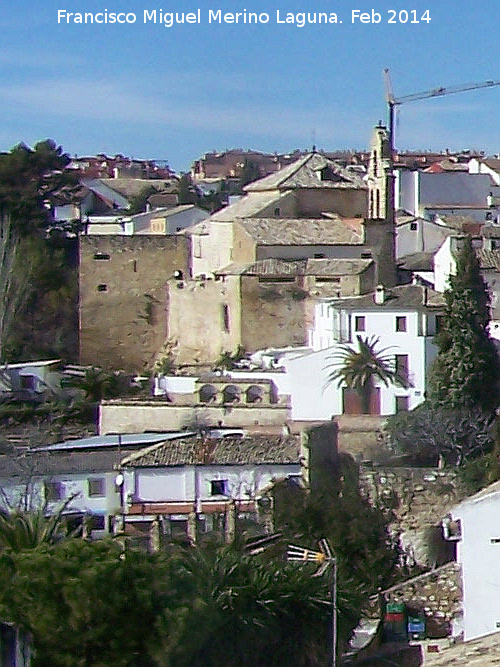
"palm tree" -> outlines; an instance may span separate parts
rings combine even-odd
[[[6,513],[0,513],[0,551],[4,550],[17,552],[29,549],[34,549],[43,544],[53,544],[67,537],[72,537],[75,533],[68,533],[64,521],[64,511],[75,496],[71,496],[54,514],[47,516],[44,507],[34,511],[13,510]]]
[[[339,388],[343,383],[347,388],[356,392],[360,399],[363,414],[369,414],[371,400],[375,381],[381,382],[387,387],[391,384],[397,384],[404,387],[408,386],[408,381],[396,371],[394,355],[388,354],[390,347],[378,348],[380,341],[378,337],[374,336],[363,338],[358,335],[357,340],[358,350],[354,349],[347,343],[341,344],[336,352],[330,357],[334,362],[327,367],[333,369],[327,379],[327,385],[336,382]]]

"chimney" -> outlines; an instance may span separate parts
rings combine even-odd
[[[382,285],[377,285],[376,289],[375,287],[374,300],[375,304],[379,305],[383,305],[386,299],[386,291],[384,286]]]

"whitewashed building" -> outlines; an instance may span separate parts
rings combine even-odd
[[[412,409],[424,400],[428,370],[437,352],[433,339],[439,327],[444,305],[443,296],[428,288],[418,285],[404,285],[389,289],[381,288],[374,294],[336,300],[323,300],[317,304],[314,328],[310,331],[309,342],[312,352],[301,357],[285,361],[287,369],[291,376],[292,417],[296,419],[326,419],[334,415],[359,413],[360,408],[354,396],[345,388],[329,382],[328,377],[340,363],[334,356],[339,349],[338,344],[346,343],[355,349],[357,336],[364,338],[378,337],[378,350],[386,349],[385,355],[393,356],[393,368],[407,381],[404,387],[396,385],[376,385],[371,414],[390,415],[402,410]]]
[[[301,445],[299,436],[255,436],[249,437],[230,435],[216,438],[193,436],[174,441],[159,443],[124,458],[121,463],[123,482],[123,520],[126,533],[133,536],[147,533],[153,521],[158,518],[166,535],[188,535],[194,540],[197,532],[210,532],[219,528],[227,531],[229,522],[237,516],[244,518],[253,517],[259,512],[259,497],[276,481],[292,477],[299,480],[301,473]]]
[[[445,539],[456,541],[457,547],[457,561],[461,564],[463,585],[463,623],[464,639],[468,641],[497,632],[500,627],[500,597],[499,593],[500,583],[500,482],[496,482],[454,507],[443,523],[444,535]]]

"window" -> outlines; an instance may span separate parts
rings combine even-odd
[[[218,495],[228,495],[227,490],[228,492],[228,487],[227,480],[213,480],[210,482],[211,488],[211,496]]]
[[[410,230],[412,231],[416,231],[418,230],[418,226],[417,222],[411,222],[410,225]]]
[[[314,253],[314,258],[317,259],[325,258],[325,253]]]
[[[320,284],[323,283],[333,283],[340,284],[341,280],[340,277],[336,276],[318,276],[316,279],[316,283]]]
[[[105,495],[105,479],[101,477],[102,478],[92,478],[88,480],[88,493],[89,497],[101,497]]]
[[[194,236],[192,237],[193,245],[193,253],[195,258],[201,258],[202,256],[201,239],[199,236]]]
[[[102,292],[108,291],[107,290],[107,284],[99,284],[97,287],[97,291]]]
[[[274,210],[274,215],[276,216],[280,216],[281,210],[280,212],[280,207],[275,207]]]
[[[408,355],[395,355],[395,370],[398,376],[403,382],[408,383],[409,375],[409,359]]]
[[[436,315],[435,320],[435,331],[437,335],[442,329],[445,321],[444,319],[444,315]]]
[[[367,251],[365,252],[361,252],[361,259],[370,259],[372,258],[372,254],[371,251]]]
[[[222,314],[223,328],[224,332],[229,333],[230,331],[230,314],[229,305],[227,304],[222,304]]]
[[[365,330],[365,317],[363,316],[355,316],[355,331],[358,332],[364,332]]]
[[[59,482],[54,482],[50,481],[44,483],[45,497],[46,501],[55,501],[63,499],[63,485]]]
[[[406,316],[396,316],[396,325],[395,323],[396,332],[406,332],[407,330],[407,320]]]
[[[106,526],[105,519],[105,515],[91,515],[86,517],[85,522],[87,531],[90,533],[95,530],[105,530]]]
[[[29,390],[34,391],[36,387],[36,382],[37,378],[32,375],[20,375],[19,379],[20,385],[20,389]]]
[[[403,411],[408,411],[409,407],[409,397],[407,396],[396,396],[396,413],[399,413]]]
[[[98,252],[100,253],[95,253],[93,257],[94,259],[95,260],[110,260],[110,255],[106,253],[102,253]]]
[[[137,273],[137,260],[134,259],[133,262],[133,272]]]

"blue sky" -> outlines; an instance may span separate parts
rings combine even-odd
[[[310,147],[314,143],[323,149],[367,147],[372,125],[385,117],[383,68],[390,67],[395,96],[446,86],[500,78],[500,70],[493,62],[498,3],[488,0],[473,4],[467,0],[410,1],[296,0],[173,0],[164,4],[146,0],[18,0],[0,13],[0,97],[1,101],[0,149],[6,150],[22,140],[29,144],[50,136],[70,154],[121,153],[135,157],[167,160],[175,170],[186,170],[194,159],[209,151],[236,147],[283,152]],[[404,105],[399,114],[396,143],[400,149],[479,148],[491,153],[500,152],[500,86]],[[128,25],[59,23],[58,10],[70,12],[133,12],[138,21]],[[194,12],[200,8],[201,23],[168,27],[143,22],[143,11]],[[269,13],[268,24],[208,24],[208,11]],[[282,17],[300,12],[335,12],[342,24],[293,25],[276,23],[277,9]],[[428,8],[432,22],[388,24],[389,9],[415,11],[418,20]],[[351,23],[351,10],[372,11],[381,13],[380,24]]]

